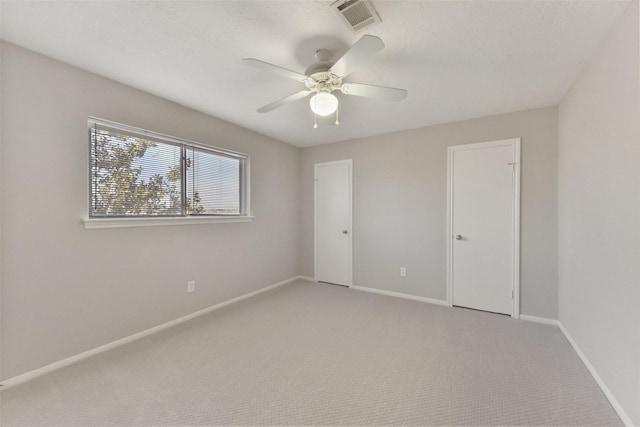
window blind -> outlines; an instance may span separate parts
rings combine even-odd
[[[187,208],[189,214],[203,214],[236,215],[241,213],[240,194],[240,159],[217,155],[195,148],[188,148],[187,153],[187,171],[186,175],[187,189]]]
[[[110,122],[105,124],[95,119],[89,119],[90,139],[90,162],[89,217],[223,215],[245,215],[246,198],[244,182],[248,164],[248,156],[237,153],[208,148],[171,137]]]

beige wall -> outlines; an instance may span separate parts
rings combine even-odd
[[[521,219],[521,313],[557,319],[557,108],[551,107],[429,127],[340,143],[306,148],[301,151],[300,176],[300,252],[301,274],[313,277],[313,168],[315,163],[353,158],[353,285],[374,288],[441,300],[446,299],[446,175],[448,146],[517,137],[522,138]],[[407,278],[401,278],[398,271],[401,266],[407,267]]]
[[[6,379],[171,320],[209,306],[297,275],[297,206],[298,149],[222,121],[9,44],[2,43],[2,149],[1,153],[2,235],[1,289],[2,379]],[[87,214],[87,115],[91,115],[250,154],[253,223],[86,230],[80,220]],[[186,294],[186,281],[194,278],[197,289],[194,294]]]
[[[559,110],[559,313],[561,321],[635,425],[640,425],[640,83],[639,3],[634,1],[595,58],[575,83],[561,104]]]

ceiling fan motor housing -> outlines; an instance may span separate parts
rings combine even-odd
[[[339,90],[342,83],[342,77],[334,75],[330,70],[334,63],[331,59],[333,58],[333,54],[328,49],[319,49],[315,52],[315,56],[318,61],[305,70],[305,74],[311,78],[305,82],[308,89],[318,92],[327,92],[329,93],[335,90]]]
[[[342,84],[342,78],[334,75],[328,71],[328,67],[325,71],[317,71],[309,75],[310,79],[307,80],[306,85],[308,89],[318,92],[331,92],[335,90],[339,90]]]

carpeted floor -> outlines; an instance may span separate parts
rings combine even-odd
[[[581,425],[616,426],[623,425],[587,370],[558,328],[471,310],[444,307],[357,291],[335,286],[298,281],[105,353],[1,392],[1,426],[112,426],[258,424],[281,425],[336,424],[381,425]]]

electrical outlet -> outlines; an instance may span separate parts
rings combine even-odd
[[[406,277],[406,267],[400,267],[400,276],[402,277]]]
[[[195,291],[195,281],[193,280],[187,282],[187,292],[190,293]]]

